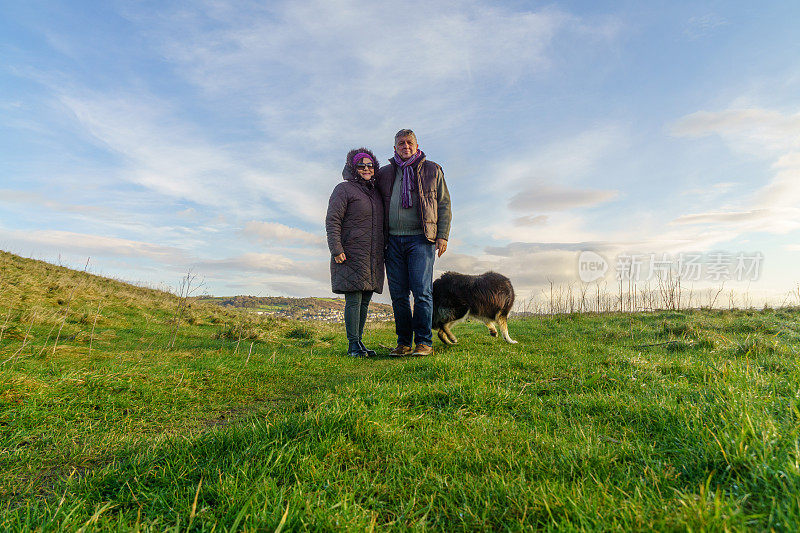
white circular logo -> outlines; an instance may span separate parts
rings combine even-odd
[[[580,280],[585,283],[589,283],[603,278],[608,270],[608,262],[600,255],[591,251],[584,251],[580,253],[578,260],[578,271]]]

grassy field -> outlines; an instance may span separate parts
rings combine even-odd
[[[489,337],[481,323],[457,326],[460,345],[445,349],[436,341],[436,355],[428,358],[357,360],[344,357],[343,326],[266,319],[195,302],[181,314],[179,299],[171,296],[0,252],[0,530],[216,530],[554,530],[800,530],[800,371],[800,310],[666,312],[647,314],[564,315],[511,320],[510,332],[521,344],[511,346]],[[367,345],[393,345],[392,325],[369,324]]]

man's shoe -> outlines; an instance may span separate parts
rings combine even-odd
[[[375,357],[377,356],[377,352],[366,347],[360,339],[358,343],[361,349],[365,352],[367,357]]]
[[[407,356],[412,354],[412,350],[410,346],[406,346],[399,343],[393,350],[389,352],[389,356],[396,357]]]
[[[425,345],[421,344],[417,344],[413,352],[412,356],[429,356],[435,354],[432,346]]]

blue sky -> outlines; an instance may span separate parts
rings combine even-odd
[[[618,255],[726,251],[764,254],[760,280],[727,286],[780,300],[800,279],[794,267],[800,252],[800,48],[796,30],[800,4],[785,2],[756,7],[748,2],[404,2],[216,2],[1,2],[0,42],[0,249],[82,267],[89,257],[91,271],[132,281],[173,286],[191,266],[212,294],[328,295],[329,285],[323,222],[328,195],[340,178],[345,152],[366,144],[385,164],[397,129],[414,128],[425,153],[444,167],[455,209],[450,244],[436,269],[475,272],[494,269],[510,276],[522,298],[553,282],[576,283],[578,252],[593,249],[613,263]]]

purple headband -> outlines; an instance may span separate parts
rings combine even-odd
[[[371,160],[374,166],[374,158],[369,154],[364,152],[360,152],[354,156],[352,160],[352,164],[355,166],[359,163],[361,159],[366,158],[370,159]]]

